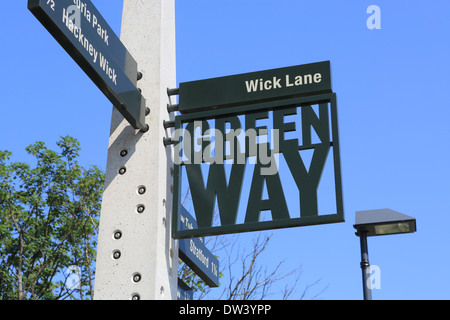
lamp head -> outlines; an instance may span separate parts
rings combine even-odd
[[[354,228],[357,229],[357,233],[358,237],[362,232],[366,233],[366,236],[374,236],[395,234],[408,233],[412,233],[416,231],[416,219],[412,217],[395,211],[390,209],[376,209],[378,210],[357,211],[355,217],[355,223]]]

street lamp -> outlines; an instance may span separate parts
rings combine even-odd
[[[360,237],[361,251],[361,264],[363,283],[363,288],[364,300],[372,300],[371,288],[369,282],[369,271],[370,266],[368,258],[367,237],[374,236],[397,234],[406,233],[412,233],[416,231],[416,219],[407,215],[395,211],[390,209],[379,209],[377,210],[357,211],[355,217],[355,223],[354,228],[357,230],[356,235]]]

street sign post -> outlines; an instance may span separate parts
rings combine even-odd
[[[178,262],[178,242],[171,237],[172,211],[171,175],[172,157],[161,141],[167,135],[162,125],[163,121],[173,120],[166,110],[166,105],[172,102],[165,92],[166,88],[176,86],[175,13],[175,0],[155,0],[149,1],[123,0],[121,39],[139,63],[139,69],[143,75],[139,85],[152,108],[152,112],[145,119],[150,129],[144,133],[137,133],[123,118],[116,107],[112,110],[111,125],[105,174],[105,180],[99,226],[95,278],[95,290],[94,299],[99,300],[129,299],[154,300],[177,300]],[[111,252],[121,252],[119,259],[112,257]],[[77,3],[89,3],[83,0],[71,0]],[[121,235],[118,239],[115,234]]]
[[[135,129],[147,130],[145,123],[145,99],[136,87],[137,75],[137,64],[126,48],[95,7],[90,0],[77,1],[69,0],[28,0],[28,8],[90,78]]]
[[[219,261],[209,250],[205,245],[203,238],[192,238],[190,239],[183,239],[179,240],[179,257],[210,287],[219,287]],[[179,224],[182,230],[189,230],[198,228],[196,221],[188,211],[182,206],[179,207]]]

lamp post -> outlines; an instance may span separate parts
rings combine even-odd
[[[367,237],[374,236],[408,233],[412,233],[416,231],[416,219],[407,215],[395,211],[390,209],[376,209],[378,210],[357,211],[355,217],[355,223],[354,228],[357,230],[356,235],[360,237],[361,253],[361,263],[363,286],[363,292],[364,300],[372,300],[372,296],[370,282],[370,266],[368,256]]]

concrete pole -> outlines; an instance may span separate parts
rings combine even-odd
[[[143,76],[137,83],[147,101],[151,113],[145,117],[150,129],[144,133],[133,129],[113,107],[107,163],[105,189],[103,196],[99,232],[94,299],[176,299],[178,262],[178,242],[171,238],[172,186],[173,178],[170,171],[173,166],[171,148],[163,146],[163,137],[170,137],[170,132],[163,129],[163,120],[171,120],[167,111],[167,104],[176,104],[167,95],[166,88],[176,88],[175,48],[175,7],[174,0],[124,0],[121,40],[138,63],[138,67]]]

